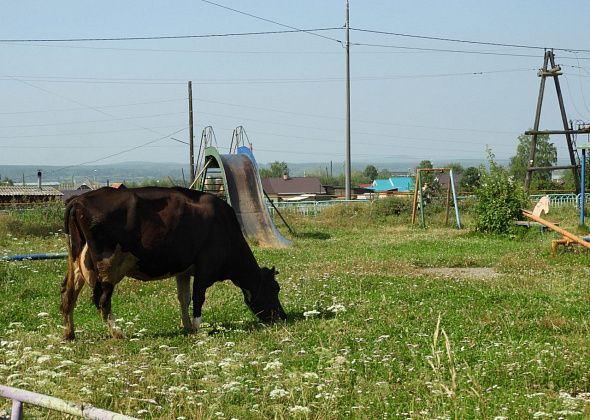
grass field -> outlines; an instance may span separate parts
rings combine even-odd
[[[91,302],[88,288],[82,292],[76,311],[77,341],[63,342],[59,309],[59,286],[65,272],[65,261],[57,260],[0,264],[0,383],[144,418],[180,419],[339,418],[586,418],[590,416],[590,255],[578,249],[561,249],[556,257],[550,256],[550,241],[557,236],[532,229],[513,236],[486,236],[471,232],[468,214],[464,217],[467,227],[461,231],[441,225],[433,215],[427,229],[409,226],[409,215],[384,217],[368,207],[334,207],[310,219],[287,214],[296,232],[293,247],[283,250],[253,248],[261,265],[278,267],[282,301],[290,319],[271,326],[261,326],[244,306],[240,290],[226,281],[209,289],[203,312],[204,328],[191,336],[181,332],[174,280],[144,283],[129,279],[118,285],[113,298],[113,310],[128,339],[112,340]],[[58,210],[0,215],[0,254],[66,251]],[[553,212],[547,218],[573,230],[578,220],[574,208]],[[29,407],[24,413],[35,418],[55,418],[55,414]],[[10,409],[9,401],[0,399],[0,416]]]

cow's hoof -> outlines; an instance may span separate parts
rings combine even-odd
[[[121,329],[117,328],[113,328],[112,330],[111,328],[111,334],[114,339],[124,339],[125,337],[125,335]]]
[[[194,317],[192,321],[192,325],[193,329],[195,332],[199,330],[202,324],[202,318],[200,317]]]

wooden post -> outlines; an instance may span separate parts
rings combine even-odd
[[[445,225],[448,225],[449,211],[450,206],[451,188],[451,183],[452,181],[450,176],[449,178],[449,182],[447,190],[446,204],[445,219]]]
[[[194,146],[193,121],[193,115],[192,92],[192,81],[188,82],[189,120],[189,155],[190,173],[189,178],[191,186],[194,181],[195,177]]]

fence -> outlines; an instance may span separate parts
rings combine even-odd
[[[332,205],[352,203],[353,204],[370,204],[373,200],[326,200],[324,201],[304,201],[292,202],[284,201],[274,202],[274,204],[280,211],[284,209],[304,215],[314,216],[320,213],[324,209]],[[578,208],[580,200],[580,194],[567,193],[561,194],[547,194],[550,198],[551,206],[558,207],[570,205]],[[531,202],[537,202],[544,194],[529,195]],[[587,204],[590,200],[589,194],[585,194],[585,200]],[[468,196],[458,196],[459,201],[464,200]],[[269,203],[269,211],[273,214],[274,210]]]
[[[77,404],[46,395],[36,393],[16,388],[0,385],[0,397],[11,399],[12,403],[11,420],[21,420],[23,417],[23,403],[30,404],[67,414],[89,419],[102,420],[138,420],[134,418],[105,410],[96,408],[88,404]]]

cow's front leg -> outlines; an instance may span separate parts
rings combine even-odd
[[[182,326],[187,332],[191,332],[196,331],[197,327],[193,326],[190,319],[189,312],[189,307],[191,298],[190,289],[190,274],[182,274],[177,276],[176,275],[177,290],[177,294],[180,306]]]
[[[193,283],[193,294],[192,298],[193,302],[193,318],[192,325],[195,330],[199,329],[202,323],[202,307],[205,301],[205,298],[207,286],[203,280],[199,281],[196,277]]]
[[[125,336],[121,329],[116,326],[115,319],[111,311],[111,299],[114,289],[114,285],[108,282],[98,281],[95,285],[95,299],[97,294],[100,290],[100,296],[98,302],[98,306],[102,319],[106,323],[113,338],[120,339],[125,338]]]

